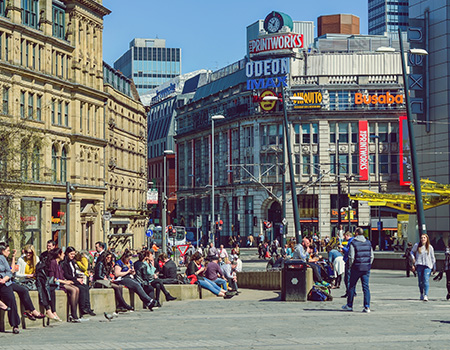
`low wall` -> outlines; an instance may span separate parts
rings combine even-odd
[[[102,317],[103,312],[112,313],[116,310],[115,298],[113,289],[109,288],[99,289],[95,288],[90,290],[90,296],[91,306],[97,315]],[[164,285],[170,294],[180,300],[189,300],[217,297],[209,291],[201,289],[196,285],[184,284],[180,285]],[[67,321],[69,308],[67,302],[67,297],[64,291],[55,291],[56,297],[56,312],[63,321]],[[46,326],[48,319],[32,321],[22,316],[24,309],[21,310],[21,304],[18,296],[15,292],[16,302],[22,322],[22,328],[33,327],[39,327]],[[126,288],[123,288],[123,292],[124,298],[130,305],[134,307],[136,311],[143,310],[143,304],[137,295]],[[6,313],[0,310],[0,331],[11,330]],[[34,306],[38,311],[40,309],[38,295],[37,291],[30,291],[30,296]],[[161,292],[160,302],[163,304],[165,299]],[[43,308],[39,311],[44,312]],[[54,320],[49,322],[56,323]]]

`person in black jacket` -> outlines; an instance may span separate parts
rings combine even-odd
[[[162,253],[158,258],[163,264],[162,268],[160,270],[160,280],[165,284],[178,284],[177,273],[177,267],[174,261],[170,259],[167,255],[167,254]]]
[[[161,279],[159,279],[156,273],[156,269],[154,266],[153,253],[153,249],[148,250],[139,252],[139,261],[135,262],[135,267],[136,275],[137,279],[142,280],[143,288],[149,295],[156,300],[156,306],[161,307],[159,300],[161,290],[165,296],[167,302],[178,299],[173,297],[166,289]],[[148,293],[149,287],[151,287],[151,291],[152,295]]]
[[[76,254],[76,249],[70,246],[65,250],[65,258],[62,267],[64,274],[65,279],[73,281],[75,286],[79,288],[80,292],[79,303],[80,312],[81,316],[88,314],[92,316],[95,316],[94,310],[92,310],[90,305],[89,286],[80,282],[77,276],[76,269],[76,264],[74,259]]]
[[[93,279],[94,281],[94,288],[113,288],[115,294],[116,304],[116,312],[125,312],[129,310],[133,310],[133,307],[126,303],[123,297],[123,286],[119,285],[112,281],[110,276],[113,272],[113,255],[110,251],[106,251],[101,254],[98,259],[95,266]]]

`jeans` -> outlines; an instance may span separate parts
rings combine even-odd
[[[364,308],[370,308],[370,296],[369,283],[370,271],[359,271],[351,270],[350,275],[350,279],[349,294],[347,298],[347,304],[349,307],[353,307],[353,301],[355,294],[356,289],[356,285],[359,279],[361,279],[362,286],[364,297]]]
[[[198,279],[198,283],[201,287],[210,291],[214,294],[217,295],[220,293],[221,289],[219,286],[212,281],[205,278],[203,279]]]
[[[346,293],[347,297],[349,295],[350,279],[350,270],[348,261],[346,262],[345,263],[345,269],[344,282],[346,289],[345,295]]]
[[[219,286],[224,290],[227,291],[227,281],[221,278],[218,278],[213,281],[213,282],[217,284]]]
[[[431,269],[424,265],[417,265],[416,267],[418,278],[418,282],[421,298],[425,295],[429,296],[428,295],[429,289],[429,280],[431,272]]]

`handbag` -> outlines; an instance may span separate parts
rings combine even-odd
[[[190,284],[195,284],[198,280],[197,275],[194,274],[192,275],[187,276],[188,279]]]
[[[14,283],[18,284],[25,287],[30,291],[37,291],[36,280],[33,278],[21,277],[17,278],[18,277],[14,278]]]

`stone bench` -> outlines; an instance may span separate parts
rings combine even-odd
[[[97,315],[102,317],[103,312],[111,313],[115,311],[116,307],[115,298],[113,289],[109,288],[100,289],[94,288],[90,290],[90,296],[91,306]],[[201,290],[199,286],[187,284],[171,285],[164,285],[171,295],[177,298],[177,300],[190,300],[214,297],[216,296],[205,289]],[[56,312],[63,321],[67,321],[69,310],[66,293],[63,291],[55,290],[56,298]],[[24,311],[19,299],[18,295],[14,292],[19,314],[21,316],[22,328],[46,326],[49,323],[47,317],[42,320],[31,321],[21,315]],[[143,309],[143,305],[138,296],[131,292],[127,288],[123,288],[124,299],[138,311]],[[11,330],[6,312],[0,310],[0,332],[7,330]],[[39,305],[39,300],[37,291],[30,291],[30,296],[34,306],[39,311],[43,313],[45,312]],[[164,301],[164,295],[160,295],[160,301],[162,305]],[[55,321],[50,322],[55,323]]]

